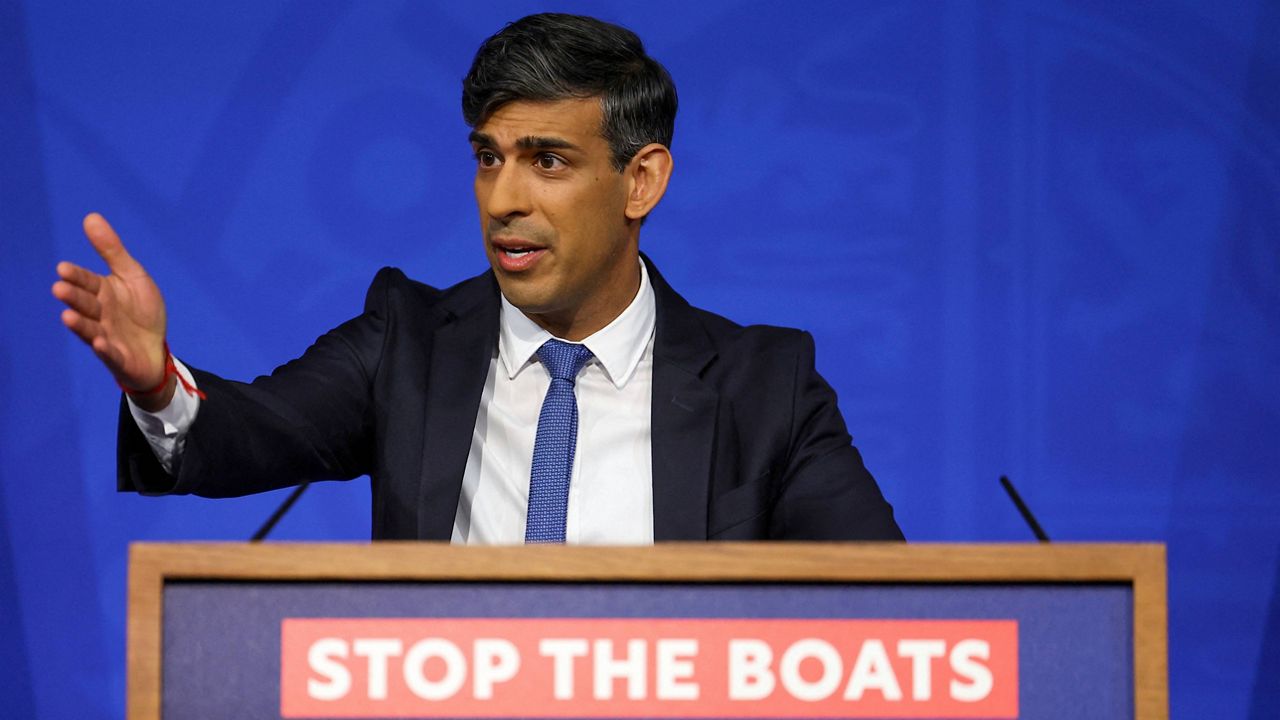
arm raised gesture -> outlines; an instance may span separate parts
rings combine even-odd
[[[168,357],[165,343],[166,323],[165,303],[159,289],[145,270],[126,250],[115,231],[101,215],[94,213],[85,217],[83,224],[85,235],[107,265],[109,273],[102,275],[70,262],[59,262],[55,269],[60,279],[52,285],[53,296],[68,306],[61,313],[62,323],[88,345],[139,407],[153,412],[168,405],[174,391],[175,378],[166,372]]]

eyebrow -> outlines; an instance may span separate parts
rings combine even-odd
[[[523,150],[537,149],[535,150],[555,149],[582,150],[578,146],[562,138],[542,136],[523,136],[516,141],[516,148]],[[485,147],[497,147],[497,144],[491,136],[485,133],[474,131],[469,134],[469,143]]]

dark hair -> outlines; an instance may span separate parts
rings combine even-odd
[[[462,107],[465,122],[475,129],[502,105],[517,100],[548,101],[599,96],[603,115],[601,134],[610,146],[614,168],[621,172],[640,148],[651,142],[671,146],[677,103],[676,89],[665,67],[646,54],[640,38],[628,29],[589,17],[554,13],[531,15],[507,25],[482,44],[463,82]]]

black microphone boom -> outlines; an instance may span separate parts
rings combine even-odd
[[[279,521],[288,511],[310,484],[309,482],[304,482],[295,489],[282,503],[250,539],[250,542],[259,542],[265,538]]]
[[[1049,538],[1043,530],[1030,510],[1013,486],[1011,482],[1006,476],[1002,475],[999,480],[1025,521],[1030,527],[1037,540],[1044,543],[1049,542]]]

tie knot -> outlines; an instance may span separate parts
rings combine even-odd
[[[581,369],[593,356],[591,352],[585,345],[569,343],[555,339],[548,339],[537,351],[537,355],[550,374],[553,380],[567,380],[572,383]]]

